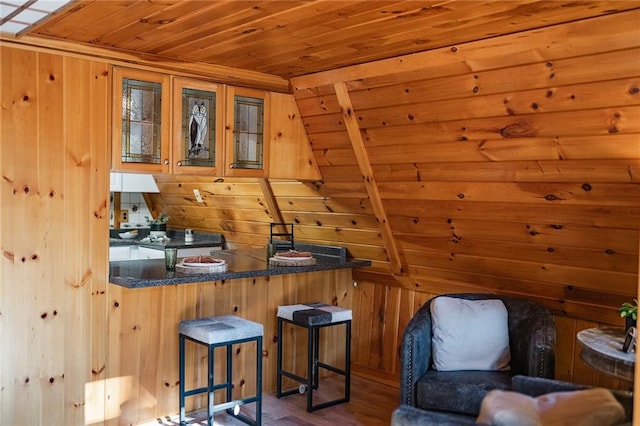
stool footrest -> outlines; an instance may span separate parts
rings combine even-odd
[[[307,378],[303,377],[287,371],[281,370],[279,372],[281,375],[291,379],[302,383],[305,384],[307,383]]]
[[[194,389],[188,390],[184,392],[184,396],[187,397],[203,393],[207,393],[209,391],[208,387],[201,387]],[[228,383],[222,383],[214,386],[211,390],[214,391],[221,389],[227,388],[228,387]]]
[[[219,411],[232,409],[236,406],[239,406],[252,403],[257,401],[259,399],[255,396],[237,400],[233,400],[228,402],[217,404],[213,407],[213,412],[217,412]]]
[[[317,366],[319,367],[317,368],[322,368],[333,372],[344,376],[345,374],[346,376],[346,371],[342,369],[337,368],[331,365],[319,362],[318,362]]]

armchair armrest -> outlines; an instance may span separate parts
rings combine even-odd
[[[431,363],[431,347],[432,329],[430,309],[430,303],[425,303],[416,313],[410,321],[404,332],[401,349],[400,388],[400,403],[412,406],[415,406],[416,402],[415,397],[416,381],[422,377],[427,371]]]
[[[555,373],[555,355],[554,351],[556,336],[555,327],[551,313],[545,309],[536,309],[533,311],[529,311],[527,315],[520,318],[517,326],[516,339],[510,339],[512,362],[512,368],[516,374],[554,379]]]

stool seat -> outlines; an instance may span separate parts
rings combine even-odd
[[[179,333],[192,339],[208,345],[212,345],[241,340],[255,338],[259,336],[263,336],[263,326],[262,324],[251,321],[232,315],[220,316],[181,321],[179,324]]]
[[[311,303],[309,304],[301,304],[281,306],[278,307],[277,316],[303,326],[317,326],[352,320],[352,311],[348,309],[322,303]]]

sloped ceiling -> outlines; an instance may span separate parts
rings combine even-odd
[[[640,7],[640,3],[635,1],[408,1],[197,1],[190,0],[136,1],[114,1],[88,0],[74,2],[50,18],[21,34],[75,42],[107,48],[153,60],[212,64],[260,72],[287,78],[478,40],[539,28]]]

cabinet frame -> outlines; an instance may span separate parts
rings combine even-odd
[[[171,79],[169,75],[136,69],[113,66],[112,97],[112,171],[156,173],[169,173],[171,166],[169,159],[171,155],[170,135],[171,131]],[[124,79],[131,79],[161,84],[161,117],[160,140],[160,150],[161,160],[159,164],[126,162],[122,162],[122,99],[123,95],[122,84]]]
[[[225,140],[224,169],[223,173],[225,176],[242,177],[268,177],[270,145],[270,93],[262,90],[227,86],[226,91],[226,111]],[[262,169],[236,168],[232,166],[234,162],[234,145],[235,141],[234,132],[235,120],[234,113],[235,95],[261,99],[264,101],[263,134],[263,159]]]
[[[173,96],[171,105],[172,117],[172,155],[171,159],[172,163],[171,172],[174,174],[182,174],[216,176],[221,175],[224,158],[225,116],[225,86],[221,84],[179,77],[172,77]],[[193,166],[183,165],[183,148],[182,119],[183,117],[182,92],[184,88],[212,92],[216,94],[215,138],[215,153],[214,164],[212,167],[204,166]]]

